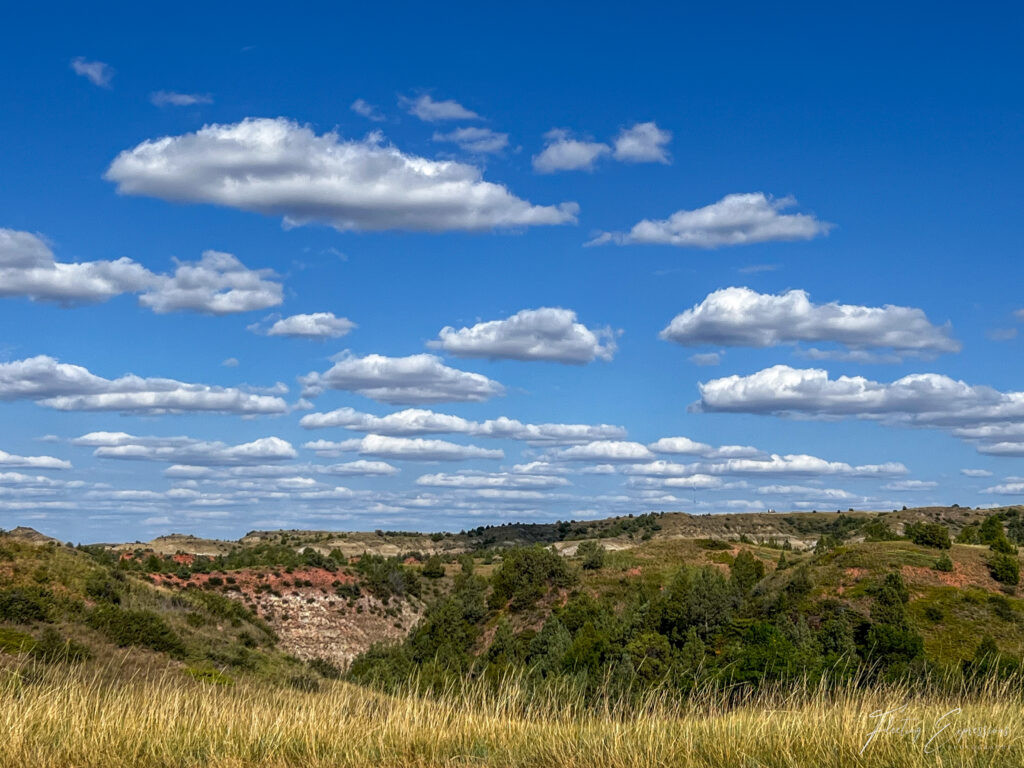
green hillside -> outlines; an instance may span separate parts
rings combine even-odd
[[[520,674],[535,682],[558,681],[581,687],[615,684],[626,690],[666,685],[685,691],[708,681],[745,684],[866,674],[880,678],[963,675],[981,671],[1010,674],[1024,656],[1024,600],[1020,599],[1017,544],[1024,543],[1024,516],[1018,508],[982,511],[954,507],[890,511],[698,516],[665,512],[594,521],[492,526],[457,533],[286,531],[252,532],[235,543],[175,535],[144,543],[71,547],[24,528],[0,536],[0,661],[8,666],[28,660],[101,666],[127,671],[170,670],[206,681],[224,683],[250,678],[311,688],[347,669],[352,681],[399,686],[415,675],[427,687]]]

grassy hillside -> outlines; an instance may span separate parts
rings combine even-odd
[[[1024,605],[1015,587],[993,577],[993,525],[983,534],[985,520],[995,519],[1011,560],[1024,523],[1016,508],[985,512],[953,507],[891,511],[731,515],[647,514],[594,521],[492,526],[456,533],[287,531],[252,532],[234,543],[173,534],[150,542],[69,547],[30,529],[14,529],[0,539],[0,662],[67,654],[88,666],[118,655],[128,667],[151,670],[168,666],[192,676],[322,682],[359,658],[355,671],[369,681],[394,662],[388,675],[425,673],[420,660],[439,651],[431,632],[460,642],[442,677],[492,675],[540,663],[536,638],[546,629],[571,645],[586,635],[596,648],[557,660],[558,672],[579,676],[582,668],[633,670],[638,664],[651,681],[661,673],[699,680],[681,659],[701,648],[700,669],[758,677],[759,665],[737,653],[757,635],[780,658],[847,656],[878,665],[865,645],[880,595],[890,580],[906,598],[889,622],[922,648],[892,667],[906,670],[923,664],[947,671],[973,662],[985,637],[1008,664],[1024,657]],[[691,578],[698,578],[725,611],[687,647],[686,617],[665,618],[666,594],[688,593]],[[929,525],[962,540],[945,549],[925,537]],[[522,552],[548,554],[519,567]],[[750,572],[737,587],[736,563]],[[558,573],[532,574],[553,564]],[[946,555],[948,570],[935,568]]]
[[[1023,761],[1024,604],[1017,585],[1024,520],[1018,508],[986,511],[946,508],[871,513],[851,512],[705,516],[658,514],[546,525],[504,525],[451,534],[256,531],[233,543],[175,534],[152,542],[71,547],[25,527],[0,535],[0,721],[8,734],[0,754],[2,766],[427,766],[465,764],[504,766],[1019,765]],[[871,714],[889,709],[903,713],[879,720]]]

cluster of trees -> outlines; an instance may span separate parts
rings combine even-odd
[[[555,552],[538,546],[508,551],[489,582],[474,574],[470,563],[464,563],[453,592],[433,607],[404,643],[396,646],[378,645],[355,660],[348,674],[356,681],[389,686],[405,685],[414,672],[423,685],[440,689],[465,679],[480,678],[498,680],[513,672],[538,683],[569,680],[578,685],[629,692],[664,685],[684,692],[708,680],[757,685],[769,681],[871,674],[893,678],[925,669],[924,642],[907,620],[908,590],[898,572],[891,573],[873,590],[870,616],[862,616],[839,601],[816,597],[810,570],[804,565],[767,575],[763,560],[744,550],[734,558],[727,573],[713,567],[683,567],[664,585],[635,583],[627,596],[613,603],[576,588],[578,574]],[[588,547],[581,565],[594,555]]]

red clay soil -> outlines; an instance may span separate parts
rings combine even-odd
[[[219,578],[230,588],[234,587],[243,592],[248,593],[254,592],[259,587],[280,592],[295,588],[295,581],[301,581],[302,588],[309,589],[308,582],[312,582],[312,587],[328,592],[334,589],[335,583],[351,584],[357,581],[355,577],[338,572],[332,572],[325,569],[312,567],[294,570],[291,574],[282,570],[269,568],[235,570],[226,572],[192,574],[188,580],[181,579],[174,574],[158,573],[151,574],[155,584],[179,587],[191,585],[204,587],[212,576]],[[234,583],[227,583],[228,578],[234,579]]]
[[[905,580],[909,583],[923,583],[936,586],[947,586],[959,588],[975,587],[992,592],[999,592],[999,584],[993,579],[984,565],[975,563],[954,562],[954,570],[950,572],[944,572],[925,567],[918,567],[906,565],[902,566],[902,573]]]

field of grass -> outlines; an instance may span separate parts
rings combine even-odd
[[[764,690],[738,703],[734,691],[707,691],[686,703],[654,695],[639,704],[594,706],[567,695],[537,700],[512,682],[493,694],[482,688],[435,698],[385,695],[342,682],[328,682],[317,692],[247,683],[219,685],[186,679],[172,672],[155,679],[128,679],[60,665],[48,668],[23,667],[5,670],[0,685],[0,766],[130,768],[392,766],[544,766],[582,768],[597,766],[906,766],[1018,766],[1024,763],[1024,719],[1019,682],[990,685],[978,693],[925,694],[897,686],[869,691],[789,689],[785,694]],[[899,710],[886,718],[872,714]]]

